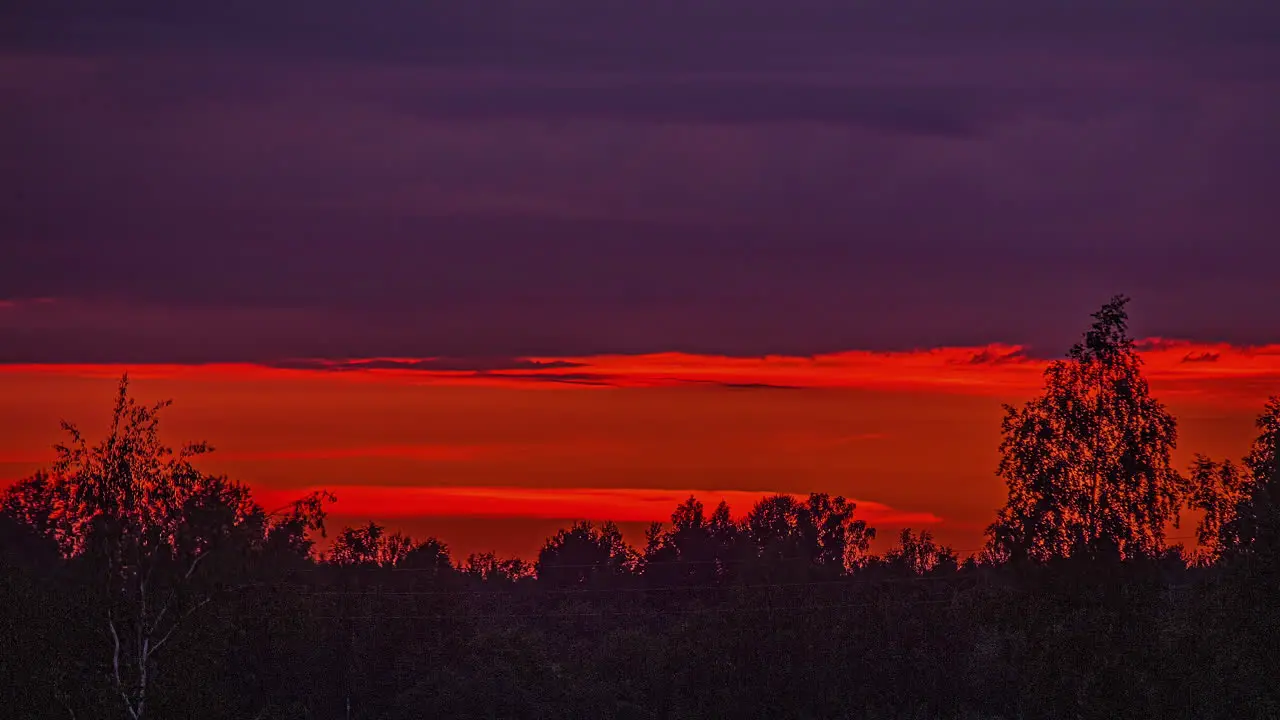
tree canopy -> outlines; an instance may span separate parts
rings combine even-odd
[[[1152,395],[1142,371],[1142,361],[1128,332],[1127,298],[1118,295],[1098,311],[1082,342],[1072,347],[1067,359],[1052,363],[1045,372],[1044,393],[1020,407],[1006,406],[998,474],[1008,483],[1008,501],[989,530],[992,545],[1001,556],[1042,560],[1084,553],[1116,552],[1122,556],[1154,556],[1162,549],[1166,526],[1176,520],[1186,485],[1170,458],[1177,441],[1177,420]]]

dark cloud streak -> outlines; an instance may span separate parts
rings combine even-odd
[[[267,363],[267,367],[298,370],[315,370],[333,372],[380,370],[429,372],[468,372],[477,373],[519,370],[547,370],[583,367],[582,363],[561,360],[541,361],[522,358],[427,358],[409,360],[387,359],[347,360],[322,359],[314,360],[286,360]]]

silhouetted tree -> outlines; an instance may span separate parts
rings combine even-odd
[[[1277,450],[1280,445],[1280,394],[1270,398],[1255,423],[1259,433],[1252,444],[1251,449],[1244,461],[1256,480],[1260,482],[1273,478],[1280,469],[1280,454]]]
[[[22,512],[26,509],[12,500],[17,493],[6,493],[0,500],[0,569],[20,568],[34,574],[53,565],[59,555],[58,548],[50,535],[40,527],[48,520],[48,516],[31,518],[37,522],[28,522],[28,518],[17,515],[12,510]],[[14,485],[11,491],[24,483],[20,482]]]
[[[1190,505],[1202,511],[1202,519],[1197,528],[1197,539],[1203,555],[1210,560],[1239,545],[1237,517],[1242,503],[1247,499],[1250,491],[1248,474],[1229,460],[1218,463],[1204,456],[1197,454],[1193,462],[1190,475]]]
[[[338,567],[351,568],[388,568],[432,571],[434,575],[450,574],[453,569],[447,546],[434,537],[418,543],[406,535],[397,532],[387,533],[384,527],[370,520],[365,526],[344,528],[336,537],[327,557],[328,562]]]
[[[407,551],[405,539],[399,537],[389,540],[383,527],[371,521],[366,525],[358,528],[350,527],[344,528],[336,535],[332,546],[326,557],[329,563],[342,567],[376,567],[393,563],[395,554]]]
[[[876,531],[861,520],[854,519],[856,505],[841,497],[832,498],[825,493],[812,493],[804,503],[788,495],[776,495],[764,498],[756,504],[745,519],[744,532],[754,544],[759,557],[768,564],[804,560],[811,567],[829,574],[840,574],[862,562]]]
[[[614,523],[606,522],[597,527],[591,522],[576,522],[569,530],[563,529],[547,541],[539,554],[536,564],[537,580],[556,586],[566,586],[597,583],[609,584],[626,575],[635,568],[638,558],[637,553],[624,542],[620,531]]]
[[[109,679],[128,716],[136,720],[145,716],[158,669],[157,656],[191,615],[214,599],[216,591],[232,573],[244,573],[251,554],[260,554],[269,536],[289,534],[251,500],[248,489],[224,477],[201,473],[191,460],[212,450],[206,443],[192,443],[175,452],[159,438],[159,414],[169,401],[143,406],[128,395],[128,376],[121,378],[108,434],[91,447],[74,424],[63,422],[69,441],[55,446],[58,455],[51,474],[39,473],[7,490],[2,504],[6,513],[51,538],[67,558],[75,558],[98,578],[103,626],[109,634]],[[323,521],[308,511],[305,499],[282,522],[314,527]]]
[[[838,568],[842,571],[859,566],[865,561],[870,543],[876,537],[876,530],[867,526],[865,521],[854,518],[856,504],[848,501],[842,496],[831,497],[825,493],[811,493],[805,505],[802,517],[806,521],[805,532],[811,532],[818,550],[816,557],[817,564],[824,567]]]
[[[398,554],[393,566],[398,569],[408,569],[420,571],[429,571],[429,574],[438,576],[451,573],[454,569],[447,544],[434,537],[430,537],[420,542],[409,541],[407,551]]]
[[[508,584],[533,577],[534,573],[533,565],[519,558],[500,558],[491,552],[470,554],[461,569],[464,574],[484,582],[495,582]]]
[[[267,568],[266,572],[277,572],[300,569],[310,562],[314,546],[313,535],[325,536],[325,504],[336,502],[336,496],[326,491],[315,491],[269,514],[272,520],[267,530],[263,545],[262,558],[269,563],[278,563],[279,567]]]
[[[924,575],[933,571],[944,572],[955,571],[958,567],[958,558],[954,550],[949,547],[937,544],[929,531],[923,530],[916,536],[910,528],[904,528],[900,533],[898,545],[886,552],[882,562],[889,570],[911,575]]]
[[[1253,555],[1274,562],[1280,559],[1280,395],[1269,399],[1262,414],[1255,420],[1259,433],[1243,461],[1249,476],[1239,496],[1235,511],[1235,517],[1224,523],[1223,531],[1228,551]]]
[[[1095,321],[1082,342],[1071,349],[1068,360],[1053,362],[1045,372],[1045,393],[1020,408],[1006,406],[999,472],[1008,485],[1009,499],[988,532],[1001,554],[1042,560],[1082,553],[1094,554],[1112,548],[1122,556],[1154,556],[1162,548],[1166,524],[1176,519],[1185,483],[1171,464],[1171,453],[1177,441],[1176,420],[1151,394],[1141,371],[1142,362],[1127,331],[1126,298],[1116,297],[1093,315]]]
[[[54,537],[54,524],[58,510],[54,484],[47,472],[41,470],[27,478],[20,480],[7,488],[0,500],[0,510],[16,521],[38,534]]]
[[[722,501],[710,517],[706,516],[703,504],[691,495],[687,500],[679,505],[671,516],[671,527],[664,529],[661,523],[655,523],[649,528],[644,556],[645,573],[654,585],[682,584],[699,585],[715,584],[726,580],[731,574],[739,533],[738,526],[731,520],[729,506]]]

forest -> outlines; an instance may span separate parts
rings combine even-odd
[[[92,440],[67,422],[52,466],[4,489],[0,503],[0,709],[13,718],[219,718],[252,720],[462,718],[830,718],[895,719],[1276,718],[1280,709],[1280,395],[1260,407],[1252,449],[1243,459],[1197,457],[1190,467],[1174,466],[1178,422],[1150,392],[1128,325],[1125,297],[1102,306],[1078,344],[1045,372],[1042,394],[1004,413],[998,473],[1009,489],[978,554],[962,558],[924,531],[904,530],[883,554],[870,551],[875,532],[846,498],[821,494],[764,496],[752,508],[706,507],[692,496],[649,529],[643,546],[629,546],[614,523],[579,522],[549,538],[536,558],[454,557],[437,538],[411,538],[378,525],[325,528],[333,496],[321,491],[276,509],[260,506],[244,483],[198,470],[203,442],[172,449],[161,440],[160,420],[168,403],[140,405],[122,379],[108,432]],[[1170,544],[1166,536],[1184,513],[1196,519],[1194,546]]]

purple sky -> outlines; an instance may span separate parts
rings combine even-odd
[[[291,357],[548,355],[673,350],[751,354],[1017,341],[1055,355],[1075,338],[1090,312],[1116,291],[1133,295],[1137,333],[1257,344],[1280,340],[1280,2],[1141,2],[757,0],[436,0],[219,2],[10,0],[0,16],[0,362],[270,361]]]

